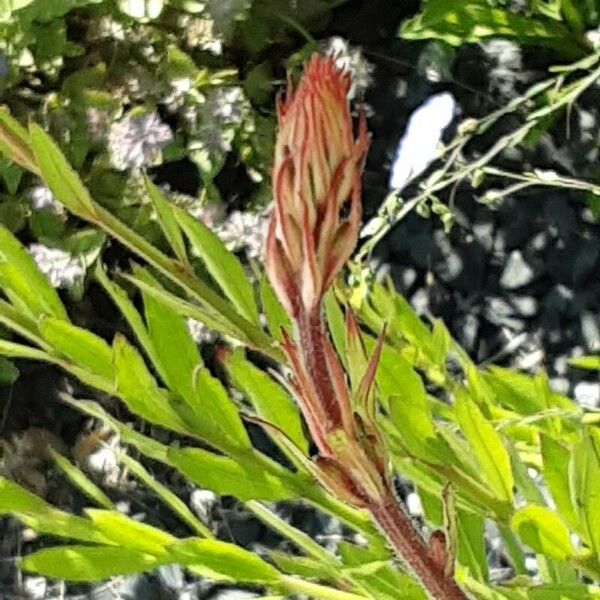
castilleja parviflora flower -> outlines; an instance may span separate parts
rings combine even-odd
[[[287,94],[277,103],[278,130],[273,171],[274,209],[268,232],[266,266],[269,277],[280,300],[293,318],[302,312],[309,313],[319,306],[324,293],[349,257],[356,244],[361,216],[361,178],[364,158],[368,144],[368,136],[364,117],[360,117],[355,139],[347,96],[350,86],[349,75],[337,69],[334,59],[315,55],[308,64],[296,90],[290,84]]]
[[[266,271],[274,290],[294,323],[293,340],[284,331],[282,347],[287,356],[292,373],[287,383],[299,404],[319,454],[310,462],[300,453],[308,469],[336,496],[352,505],[367,509],[393,546],[435,600],[467,600],[453,578],[453,557],[448,553],[441,532],[426,544],[394,497],[393,485],[386,467],[386,454],[376,421],[376,406],[373,382],[383,343],[383,333],[371,355],[367,356],[358,325],[349,311],[346,321],[346,371],[332,345],[321,315],[323,297],[355,247],[358,235],[361,212],[361,176],[368,138],[364,117],[360,116],[355,137],[347,96],[350,86],[349,76],[336,67],[334,59],[315,55],[311,59],[296,90],[290,83],[287,95],[278,102],[278,130],[273,171],[274,207],[270,221],[266,247]],[[266,427],[283,441],[287,440],[284,432],[276,431],[265,422]]]

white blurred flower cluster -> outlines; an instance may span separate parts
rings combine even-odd
[[[184,117],[190,124],[197,142],[191,144],[190,149],[194,150],[195,145],[208,152],[225,153],[231,151],[231,144],[237,128],[246,118],[250,111],[250,107],[241,87],[237,86],[212,88],[205,94],[201,103],[189,107]]]
[[[58,248],[52,248],[39,243],[34,243],[29,246],[29,251],[35,262],[40,270],[46,277],[52,286],[56,288],[70,288],[82,281],[85,275],[85,266],[81,260]]]
[[[133,116],[129,115],[111,125],[108,134],[108,150],[111,162],[115,168],[122,170],[133,169],[150,166],[156,163],[160,156],[162,149],[174,138],[169,126],[163,123],[155,112]]]
[[[358,96],[360,97],[373,82],[373,75],[374,67],[363,55],[361,49],[353,46],[346,39],[336,36],[322,42],[322,48],[324,53],[335,58],[336,65],[340,69],[348,72],[351,77],[351,87],[349,91],[348,98],[351,100]]]
[[[54,197],[49,188],[41,184],[33,187],[27,191],[26,195],[33,209],[38,210],[48,210],[56,214],[64,214],[64,208]]]
[[[202,322],[192,318],[188,318],[186,322],[189,333],[196,344],[204,344],[213,342],[216,338],[216,334]]]
[[[224,243],[228,250],[233,252],[245,250],[247,257],[251,259],[257,259],[261,257],[263,253],[269,218],[270,211],[262,211],[257,213],[237,211],[233,211],[223,222],[215,227],[215,231],[219,237]]]

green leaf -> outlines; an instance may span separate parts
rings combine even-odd
[[[228,353],[224,360],[224,363],[235,387],[248,397],[260,418],[275,425],[285,433],[306,456],[308,453],[308,442],[304,434],[302,422],[299,412],[293,400],[283,387],[277,383],[266,373],[252,365],[241,351]]]
[[[165,486],[158,482],[140,463],[129,456],[122,451],[119,455],[119,460],[127,467],[130,472],[156,494],[161,500],[168,507],[197,534],[206,537],[213,537],[212,532],[195,516],[184,502]]]
[[[589,355],[569,359],[568,363],[571,367],[583,369],[588,370],[592,370],[596,371],[600,370],[600,356]]]
[[[20,373],[18,368],[10,361],[0,356],[0,386],[4,386],[11,385],[18,379]]]
[[[51,506],[41,498],[23,488],[14,482],[4,477],[0,476],[0,514],[19,512],[35,512],[46,511]]]
[[[85,512],[97,529],[118,546],[133,549],[156,556],[166,555],[165,547],[174,542],[176,538],[166,532],[144,523],[137,521],[114,510],[86,509]]]
[[[273,338],[278,341],[282,341],[282,329],[286,329],[290,333],[292,328],[290,319],[283,307],[277,298],[268,280],[267,276],[263,273],[260,279],[260,286],[259,290],[261,303],[267,322],[268,328]]]
[[[2,107],[0,110],[0,151],[8,158],[17,164],[33,173],[39,174],[39,172],[30,143],[29,134],[27,130],[21,126],[17,120],[11,117],[6,109]],[[0,2],[0,21],[3,14],[9,14],[12,9],[5,6]],[[27,0],[16,0],[16,2],[27,2]],[[2,0],[3,3],[8,0]]]
[[[151,181],[146,174],[144,177],[144,181],[148,195],[157,213],[159,224],[166,238],[178,259],[185,264],[188,262],[184,240],[179,226],[174,214],[172,207],[164,197],[160,191]]]
[[[19,311],[24,312],[36,319],[43,316],[51,316],[64,320],[68,319],[65,309],[56,291],[38,269],[33,259],[12,234],[4,227],[0,225],[0,287]]]
[[[572,502],[568,478],[564,475],[569,472],[569,465],[571,458],[571,450],[549,436],[545,434],[541,434],[540,439],[540,444],[543,463],[543,472],[544,480],[551,494],[560,515],[570,527],[575,530],[579,530],[579,521]]]
[[[180,208],[174,207],[176,218],[187,236],[192,246],[204,263],[208,271],[222,289],[227,297],[247,320],[255,324],[259,322],[256,304],[252,287],[242,266],[236,257],[228,251],[222,241],[207,227]]]
[[[277,570],[258,556],[233,544],[220,541],[194,538],[190,538],[172,544],[168,549],[170,555],[178,562],[185,565],[200,565],[235,581],[252,583],[273,584],[277,583],[279,579],[279,574]]]
[[[515,14],[506,10],[491,7],[483,0],[464,0],[457,2],[450,0],[431,0],[425,4],[423,11],[415,17],[404,22],[399,32],[401,37],[412,40],[439,39],[451,45],[457,46],[466,42],[475,42],[494,37],[503,37],[525,43],[550,46],[568,53],[583,54],[583,47],[577,45],[570,33],[561,23],[541,16],[536,17]]]
[[[109,546],[94,546],[70,545],[68,546],[58,546],[41,550],[29,555],[20,561],[20,566],[24,571],[37,573],[44,576],[62,580],[83,582],[90,581],[97,581],[116,576],[129,575],[154,569],[161,564],[156,557],[129,548]]]
[[[211,490],[220,495],[231,495],[243,501],[250,500],[281,500],[293,498],[296,494],[294,489],[290,489],[289,481],[265,466],[254,454],[236,456],[236,460],[224,456],[220,456],[198,448],[191,448],[179,449],[172,447],[168,453],[168,457],[173,466],[197,485]],[[282,468],[280,472],[285,473]]]
[[[154,297],[157,301],[170,308],[182,316],[195,319],[224,335],[237,339],[245,339],[245,334],[239,330],[221,315],[209,307],[202,307],[198,305],[187,301],[167,291],[161,286],[157,284],[150,284],[133,275],[124,275],[126,279],[135,285],[142,291]]]
[[[501,438],[489,421],[483,415],[475,403],[460,389],[455,401],[455,411],[457,419],[462,431],[465,436],[482,471],[483,476],[499,499],[512,503],[513,495],[513,479],[508,452],[503,446]]]
[[[158,388],[157,383],[148,370],[138,351],[121,335],[116,335],[113,347],[113,358],[116,371],[116,392],[122,399],[133,413],[138,415],[150,422],[180,432],[186,432],[187,428],[176,412],[171,407],[167,394]]]
[[[598,450],[600,446],[594,438],[593,430],[589,430],[584,433],[583,439],[573,448],[571,461],[569,465],[569,475],[573,506],[576,507],[582,526],[579,532],[595,553],[600,554],[600,512],[598,508],[600,504],[600,460]]]
[[[334,292],[331,290],[324,296],[324,305],[329,331],[335,347],[336,351],[341,358],[345,360],[346,352],[346,330],[344,314],[335,296]]]
[[[72,483],[97,504],[102,507],[109,510],[114,508],[112,502],[100,488],[96,485],[77,467],[66,458],[49,446],[50,454],[58,467]]]
[[[459,563],[468,567],[472,576],[478,580],[486,583],[488,579],[488,566],[486,552],[484,532],[485,528],[484,519],[480,516],[459,511],[457,521],[458,525],[457,529],[458,537],[458,559]]]
[[[93,220],[95,213],[93,202],[87,190],[76,173],[71,167],[56,144],[42,128],[36,124],[32,123],[29,130],[32,148],[43,179],[52,192],[55,198],[59,201],[74,214],[83,218]]]
[[[225,450],[233,448],[243,449],[252,447],[248,435],[240,417],[237,407],[227,393],[218,379],[212,376],[206,368],[198,367],[195,372],[194,377],[195,400],[193,405],[194,413],[190,418],[196,434],[216,448]]]
[[[108,542],[107,538],[99,532],[89,520],[73,515],[55,508],[34,494],[6,478],[0,477],[0,515],[12,514],[27,526],[40,533],[89,542],[99,542],[104,543]]]
[[[545,507],[533,504],[528,504],[515,512],[511,520],[511,527],[532,550],[547,557],[559,560],[566,560],[573,556],[574,550],[570,542],[568,529],[556,514],[551,510]]]
[[[65,321],[53,318],[43,318],[39,324],[40,332],[47,343],[60,355],[108,383],[109,387],[113,385],[115,380],[115,369],[113,365],[111,348],[103,339],[87,330],[73,325]],[[106,389],[106,382],[101,386]]]
[[[18,16],[30,20],[44,23],[49,22],[62,16],[74,9],[85,6],[89,4],[101,2],[103,0],[53,0],[50,4],[42,0],[15,0],[21,5],[27,5],[27,8]]]
[[[154,296],[142,291],[145,316],[148,331],[153,347],[152,357],[155,362],[155,366],[168,387],[189,403],[195,394],[193,383],[193,377],[196,368],[202,365],[201,358],[196,345],[192,339],[184,319],[169,306],[159,302]],[[136,276],[150,285],[158,286],[158,282],[146,270],[136,269]]]

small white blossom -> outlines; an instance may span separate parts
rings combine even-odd
[[[119,121],[112,124],[108,136],[108,148],[111,160],[115,168],[122,170],[154,165],[159,158],[162,148],[172,140],[173,134],[169,126],[161,122],[157,114],[153,112],[133,117],[128,116]]]
[[[253,213],[249,212],[233,211],[228,217],[220,226],[216,228],[216,232],[229,251],[235,251],[245,248],[248,258],[258,258],[262,256],[268,226],[269,216],[268,212]]]
[[[202,344],[209,343],[215,340],[215,333],[204,324],[203,323],[192,318],[188,318],[186,323],[189,332],[192,338],[196,344]]]
[[[189,15],[184,15],[180,21],[180,25],[184,30],[185,39],[188,46],[206,51],[218,56],[222,54],[224,38],[216,29],[214,20],[208,16],[196,17],[193,18]]]
[[[373,75],[374,67],[363,55],[361,49],[353,46],[346,40],[336,35],[323,43],[323,48],[326,54],[333,57],[338,68],[348,72],[351,77],[351,87],[348,94],[349,99],[353,99],[358,95],[362,94],[373,83]]]
[[[204,101],[199,107],[195,115],[199,123],[198,138],[203,148],[211,152],[227,152],[231,150],[231,144],[235,130],[247,116],[249,111],[249,106],[241,87],[236,86],[211,89],[204,97]]]
[[[26,194],[29,201],[35,210],[48,210],[56,214],[64,214],[64,208],[54,197],[49,188],[43,185],[38,185],[29,189]]]
[[[58,248],[53,248],[37,243],[29,245],[29,251],[41,272],[45,275],[53,287],[58,288],[70,288],[83,279],[85,275],[85,267],[81,260]]]

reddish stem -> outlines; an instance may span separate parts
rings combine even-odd
[[[389,541],[398,555],[405,563],[409,570],[421,583],[433,600],[468,600],[468,598],[451,577],[447,577],[431,555],[428,552],[427,546],[415,528],[410,518],[398,503],[391,493],[389,498],[382,502],[369,504],[368,509],[375,521]]]
[[[297,330],[299,338],[298,349],[301,354],[306,370],[313,382],[319,398],[323,411],[326,415],[327,423],[323,424],[327,433],[342,427],[342,411],[337,399],[327,364],[325,345],[328,341],[325,337],[324,329],[319,310],[308,313],[302,311],[297,320]]]

